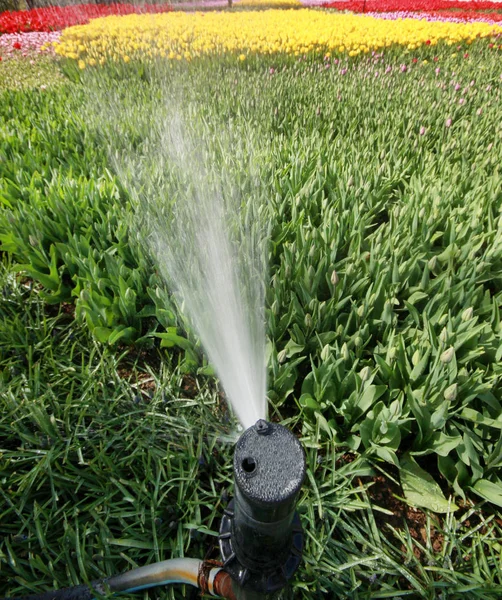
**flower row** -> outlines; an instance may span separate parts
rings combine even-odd
[[[0,14],[0,34],[8,33],[39,32],[59,30],[75,25],[88,23],[90,19],[113,15],[125,15],[133,13],[158,13],[171,11],[172,7],[168,4],[139,5],[127,4],[110,4],[106,5],[94,4],[83,4],[71,6],[52,6],[24,11],[8,11]]]
[[[113,15],[125,15],[135,13],[160,13],[172,11],[172,6],[166,3],[149,5],[117,4],[84,4],[63,7],[55,6],[22,11],[0,13],[0,33],[17,33],[35,31],[53,31],[80,24],[88,23],[90,19]],[[322,5],[323,7],[356,12],[378,13],[395,12],[414,12],[449,11],[441,13],[441,17],[462,20],[472,20],[475,16],[494,22],[502,20],[502,12],[478,13],[479,10],[502,11],[502,3],[488,1],[434,0],[336,0]],[[277,0],[275,4],[287,6],[300,5],[300,0]],[[265,1],[271,3],[271,0],[242,0],[239,5],[259,5]]]
[[[0,58],[8,58],[18,56],[29,56],[42,53],[47,54],[54,54],[53,43],[58,41],[60,36],[60,32],[36,32],[5,34],[0,36]]]
[[[354,12],[387,12],[410,11],[416,12],[423,11],[433,11],[458,9],[464,11],[478,11],[493,10],[498,11],[502,9],[501,2],[485,1],[445,0],[334,0],[334,1],[322,4],[323,8],[332,8],[343,11],[346,10]]]
[[[468,22],[483,22],[491,24],[497,24],[502,22],[502,13],[478,13],[455,11],[416,12],[404,11],[382,13],[378,12],[364,13],[377,18],[392,20],[405,19],[415,19],[431,21],[459,23]]]
[[[243,7],[257,7],[280,8],[299,7],[303,5],[299,0],[234,0],[234,6]]]
[[[477,38],[501,34],[502,27],[481,23],[441,23],[422,20],[391,21],[361,15],[330,13],[303,9],[296,11],[271,10],[258,12],[235,12],[192,13],[174,12],[158,15],[133,15],[92,20],[88,25],[78,26],[64,30],[55,51],[58,55],[80,61],[80,66],[103,64],[108,61],[127,62],[134,58],[145,59],[157,57],[188,60],[201,56],[228,53],[237,55],[243,60],[249,55],[283,53],[299,55],[315,52],[356,55],[382,49],[397,44],[412,50],[425,45],[435,45],[441,41],[451,45],[464,41],[470,43]]]

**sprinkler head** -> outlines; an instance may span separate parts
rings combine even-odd
[[[234,466],[235,497],[228,505],[221,523],[219,541],[225,569],[231,576],[239,589],[251,592],[245,597],[251,597],[253,592],[263,597],[285,587],[300,564],[303,547],[303,532],[298,515],[295,511],[297,497],[305,475],[306,467],[304,451],[296,437],[283,426],[260,419],[257,423],[245,431],[236,444],[234,455]]]

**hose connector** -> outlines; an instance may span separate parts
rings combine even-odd
[[[260,420],[242,434],[237,443],[234,454],[234,469],[235,497],[228,505],[221,523],[219,539],[221,553],[225,568],[239,588],[265,596],[285,587],[300,564],[303,548],[303,532],[298,514],[295,510],[298,496],[306,471],[305,455],[302,446],[295,436],[283,426]]]

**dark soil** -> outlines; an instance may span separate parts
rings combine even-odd
[[[400,499],[404,496],[402,489],[392,481],[381,474],[373,478],[368,493],[373,504],[389,510],[393,514],[386,514],[379,511],[374,512],[375,518],[382,531],[391,534],[389,526],[400,531],[406,524],[412,538],[425,547],[429,537],[434,552],[439,553],[443,549],[444,537],[437,528],[441,519],[439,515],[435,515],[436,526],[432,525],[428,535],[427,528],[427,515],[419,509],[411,506]],[[424,555],[416,544],[413,550],[417,559],[422,560]]]
[[[370,478],[359,479],[361,484],[369,485],[368,494],[373,505],[387,509],[391,514],[374,511],[375,520],[382,532],[391,541],[395,544],[395,538],[391,528],[401,532],[406,527],[411,536],[417,543],[413,547],[413,551],[416,558],[423,563],[425,559],[422,548],[427,548],[429,544],[435,554],[440,554],[443,549],[444,537],[445,515],[441,514],[429,513],[429,522],[425,512],[408,504],[404,501],[404,493],[400,485],[394,483],[400,479],[396,468],[390,477],[380,474]],[[492,515],[498,526],[502,528],[502,517],[496,509],[488,503],[484,505],[464,518],[480,499],[464,500],[457,498],[455,500],[459,508],[455,513],[455,517],[462,531],[467,532],[483,523]],[[427,465],[423,465],[444,489],[445,493],[448,494],[446,481],[442,477],[437,475],[435,462],[431,460]],[[488,532],[486,526],[482,526],[479,530],[482,536]],[[469,561],[471,557],[467,556],[457,559]],[[403,545],[401,551],[405,550]]]

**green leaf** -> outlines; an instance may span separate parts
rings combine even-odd
[[[116,343],[121,340],[130,342],[135,337],[137,332],[134,327],[127,327],[123,325],[114,329],[110,336],[109,335],[108,343],[112,345]]]
[[[301,395],[298,401],[301,407],[305,409],[315,410],[319,411],[320,410],[320,406],[318,402],[309,394],[305,394],[307,393]]]
[[[404,494],[406,499],[411,505],[422,508],[426,508],[437,513],[445,513],[459,509],[457,505],[446,500],[440,488],[431,475],[421,468],[411,456],[407,454],[400,460],[400,479]]]
[[[483,498],[496,505],[502,508],[502,484],[498,483],[494,483],[488,480],[484,479],[479,479],[470,489],[476,493]]]
[[[210,363],[199,368],[197,372],[198,374],[210,377],[214,377],[216,376],[216,372],[214,368]]]
[[[374,385],[370,385],[365,389],[363,393],[358,400],[355,401],[355,405],[357,416],[360,416],[367,412],[371,406],[373,406],[378,399],[388,390],[387,386],[383,385],[378,386]]]
[[[387,462],[395,465],[393,466],[399,467],[399,462],[396,455],[394,451],[384,446],[372,446],[372,450],[378,457]]]
[[[458,473],[455,462],[450,456],[446,456],[438,455],[438,467],[440,472],[447,480],[450,484],[454,483],[457,477]]]
[[[408,298],[407,302],[412,305],[415,305],[416,303],[428,298],[428,294],[425,293],[420,291],[416,291]]]
[[[145,305],[137,314],[138,319],[139,318],[148,318],[155,317],[157,309],[154,305],[148,304],[150,305]]]
[[[149,550],[153,550],[156,546],[156,542],[152,542],[140,540],[132,538],[107,538],[106,541],[108,544],[113,545],[129,548],[136,548]]]
[[[12,203],[7,199],[7,197],[2,194],[0,194],[0,204],[12,209],[13,207]]]
[[[28,276],[35,280],[39,282],[46,288],[53,291],[57,291],[60,283],[58,278],[60,277],[54,278],[52,274],[47,274],[40,271],[28,264],[24,265],[18,265],[18,270],[24,270]]]
[[[478,424],[487,426],[492,427],[498,429],[502,429],[502,420],[498,419],[496,420],[485,416],[479,412],[473,409],[465,407],[460,414],[460,417],[464,419]]]
[[[284,349],[288,358],[292,358],[291,357],[304,351],[305,347],[304,344],[297,344],[294,340],[290,339],[286,345]]]
[[[425,370],[428,364],[431,351],[429,348],[425,353],[425,354],[413,369],[410,375],[410,379],[413,383],[420,377],[421,377]]]
[[[379,369],[381,374],[383,378],[387,381],[391,378],[392,374],[392,370],[391,368],[383,358],[377,354],[376,353],[374,357]]]
[[[497,363],[501,361],[502,359],[502,342],[499,346],[495,356],[495,360]]]
[[[192,348],[191,342],[186,338],[179,335],[175,333],[176,329],[175,327],[169,327],[168,332],[162,333],[155,333],[155,337],[161,338],[161,347],[164,348],[179,347],[185,350],[188,350]]]
[[[193,349],[187,348],[185,351],[184,357],[180,367],[181,372],[186,373],[194,373],[197,371],[199,364],[199,360],[197,355]]]
[[[315,410],[315,417],[320,429],[326,432],[329,438],[332,438],[335,432],[336,431],[332,430],[324,416],[319,412]]]
[[[99,342],[103,343],[107,343],[109,340],[110,336],[112,333],[112,329],[107,327],[94,327],[93,331],[92,332],[93,334]]]
[[[435,432],[431,439],[430,448],[432,451],[441,456],[446,456],[462,442],[462,438],[460,435],[454,436],[449,436],[441,432]]]

